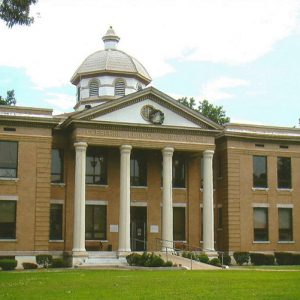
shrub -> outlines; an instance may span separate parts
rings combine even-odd
[[[208,264],[209,262],[209,257],[205,254],[200,254],[199,256],[198,254],[197,260],[203,263],[204,263]]]
[[[171,261],[167,261],[164,263],[164,267],[172,267],[173,266],[173,262]]]
[[[216,266],[220,267],[221,265],[219,258],[212,258],[209,262],[210,265]]]
[[[244,263],[248,263],[249,261],[249,252],[235,252],[234,251],[233,256],[235,260],[238,265],[243,265]]]
[[[23,268],[26,269],[37,269],[37,264],[33,263],[25,262],[23,263],[22,264]]]
[[[53,259],[52,256],[53,255],[48,255],[45,254],[41,255],[37,255],[36,258],[37,264],[43,266],[44,268],[48,268],[51,264]]]
[[[61,258],[57,258],[53,259],[51,264],[51,268],[64,268],[68,267],[67,263]]]
[[[293,265],[294,261],[294,258],[292,253],[286,252],[276,252],[274,253],[276,260],[277,264],[280,265]]]
[[[293,254],[293,261],[294,265],[300,265],[300,254]]]
[[[231,256],[227,253],[223,253],[223,265],[230,265],[231,263]],[[222,265],[222,253],[218,253],[218,257]]]
[[[275,263],[275,259],[274,255],[269,255],[261,253],[252,253],[250,254],[251,262],[254,265],[274,265]]]
[[[192,252],[188,252],[184,251],[182,254],[182,257],[194,260],[197,260],[197,255],[196,255]]]
[[[9,270],[14,270],[16,268],[17,264],[17,260],[13,259],[1,259],[0,262],[0,266],[4,271]]]
[[[156,255],[153,253],[150,254],[149,253],[146,261],[144,265],[144,266],[149,267],[160,267],[164,266],[164,261],[160,256]]]
[[[141,255],[137,253],[132,253],[126,257],[127,263],[131,266],[138,266],[140,265],[141,257],[143,255]]]

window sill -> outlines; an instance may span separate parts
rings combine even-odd
[[[293,189],[283,188],[277,188],[277,191],[280,192],[286,192],[290,193],[293,192]]]
[[[0,177],[0,181],[11,181],[18,182],[19,180],[19,178],[14,178],[4,177]]]
[[[130,186],[130,188],[143,189],[148,189],[148,186]]]
[[[295,244],[295,241],[279,241],[276,243],[281,244]]]
[[[220,227],[221,228],[217,228],[217,231],[222,231],[224,229]]]
[[[98,242],[104,243],[102,242],[108,242],[108,240],[85,240],[85,242],[89,242],[90,243],[95,242],[93,243]]]
[[[0,242],[17,242],[17,239],[0,239]]]
[[[262,188],[256,187],[252,187],[252,191],[263,191],[268,192],[269,190],[269,188]]]
[[[64,183],[51,183],[51,186],[55,186],[64,187],[67,185]]]
[[[62,243],[65,241],[63,240],[49,240],[50,243]]]
[[[253,244],[270,244],[270,241],[253,241]]]
[[[104,188],[108,188],[108,185],[104,185],[103,183],[103,185],[99,184],[86,184],[86,187],[91,187]]]

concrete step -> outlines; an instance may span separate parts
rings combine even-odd
[[[118,256],[117,257],[117,252],[115,251],[89,251],[88,253],[88,257],[91,258],[117,258]]]

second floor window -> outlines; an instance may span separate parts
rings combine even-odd
[[[142,152],[137,151],[132,153],[130,161],[130,181],[132,186],[147,186],[147,162],[145,154]]]
[[[278,188],[281,189],[291,189],[292,187],[291,179],[292,181],[291,174],[291,158],[289,157],[278,157],[277,160],[277,170]]]
[[[106,152],[105,150],[101,148],[92,147],[87,149],[86,164],[86,183],[89,184],[101,184],[103,185],[107,184],[107,161],[106,156],[107,158]]]
[[[186,181],[185,177],[186,171],[186,166],[185,159],[184,155],[176,154],[173,157],[173,170],[172,174],[173,178],[173,187],[176,188],[184,188],[186,185]]]
[[[266,188],[268,187],[267,176],[267,157],[265,156],[253,156],[253,187],[256,188]]]
[[[17,176],[18,155],[18,144],[17,142],[5,141],[0,141],[0,177],[11,178],[16,178]]]
[[[63,155],[63,150],[61,149],[52,149],[51,171],[51,182],[54,183],[60,183],[64,182],[63,175],[64,164]]]

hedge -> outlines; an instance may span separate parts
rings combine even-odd
[[[280,265],[300,265],[300,254],[296,254],[288,252],[276,252],[274,253],[276,260],[277,264]]]
[[[243,265],[244,263],[248,263],[249,261],[249,256],[250,258],[249,252],[235,252],[234,251],[233,256],[235,260],[238,265]]]
[[[37,264],[28,262],[23,262],[22,265],[24,269],[37,269],[38,265],[37,267]]]
[[[37,264],[43,266],[44,268],[48,268],[51,264],[53,259],[52,256],[53,255],[41,254],[43,255],[38,255],[36,256],[36,260]]]
[[[251,263],[254,265],[274,265],[275,263],[275,259],[274,255],[261,253],[251,253],[250,255]]]
[[[127,256],[126,259],[129,265],[131,266],[135,266],[154,267],[169,267],[173,266],[173,263],[170,261],[164,262],[164,261],[160,256],[156,255],[153,253],[147,253],[145,252],[141,255],[137,253],[133,253]]]
[[[8,270],[14,270],[16,268],[17,264],[17,260],[13,259],[0,259],[0,268],[5,271]]]

